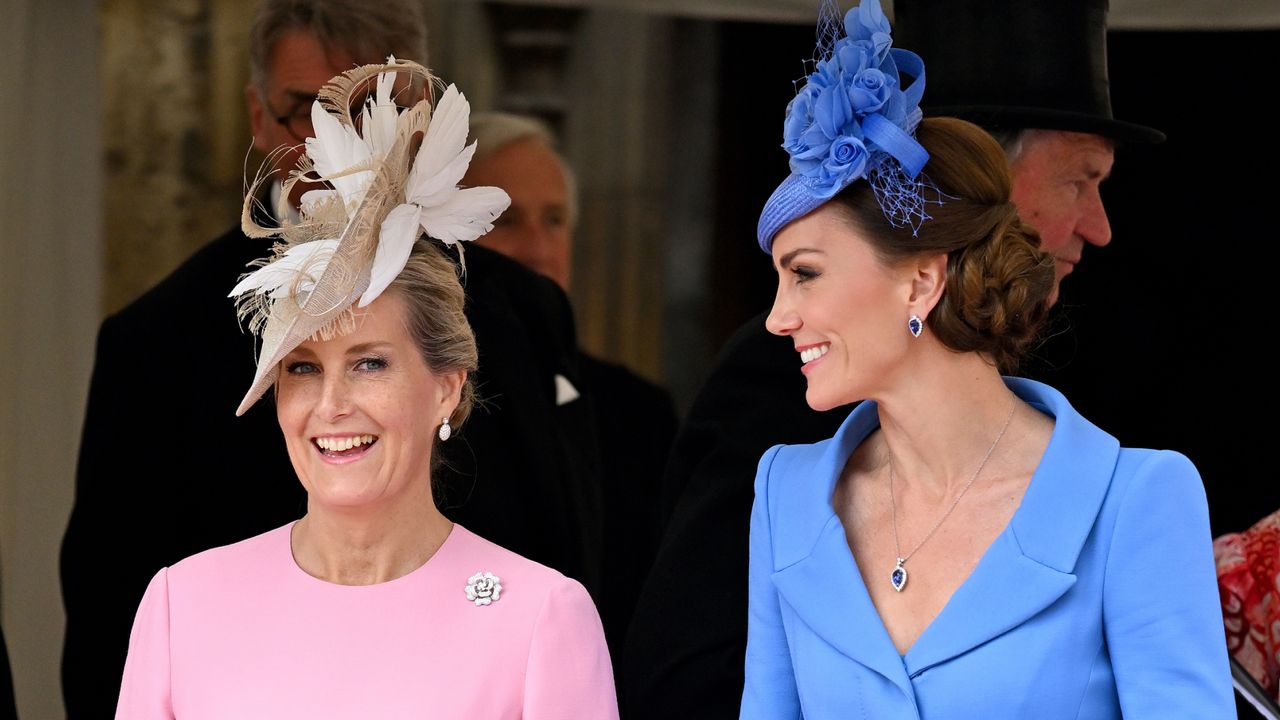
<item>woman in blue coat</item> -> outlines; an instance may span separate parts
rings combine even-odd
[[[751,529],[750,619],[742,718],[928,718],[1227,718],[1235,713],[1202,486],[1193,464],[1177,453],[1126,448],[1075,412],[1063,396],[1046,385],[1002,376],[1036,335],[1054,286],[1054,263],[1009,200],[1010,180],[1004,153],[991,137],[967,122],[948,118],[919,119],[924,67],[916,55],[890,47],[889,26],[873,0],[850,12],[789,108],[784,138],[793,170],[762,211],[758,241],[775,263],[780,282],[767,328],[792,340],[808,384],[807,401],[817,411],[863,400],[833,438],[815,445],[774,447],[760,461]]]

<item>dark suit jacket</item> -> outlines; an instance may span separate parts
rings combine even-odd
[[[661,479],[678,423],[670,394],[622,366],[581,354],[579,358],[583,377],[595,405],[602,466],[601,483],[605,513],[603,586],[599,602],[604,628],[615,666],[620,669],[622,643],[644,580],[657,552],[661,526]]]
[[[70,719],[113,715],[133,616],[150,577],[160,568],[199,551],[250,537],[302,516],[306,499],[289,462],[270,396],[239,419],[233,414],[254,373],[254,338],[242,332],[227,294],[249,261],[267,254],[268,241],[247,239],[237,228],[208,244],[152,290],[102,324],[78,463],[75,502],[62,550],[61,567],[67,626],[63,663],[64,694]],[[590,590],[598,590],[602,524],[593,410],[588,393],[574,403],[556,406],[554,377],[557,372],[581,387],[571,313],[565,296],[553,283],[482,247],[466,249],[468,313],[480,350],[479,393],[487,401],[446,446],[446,469],[435,478],[442,511],[474,532],[584,582]]]
[[[726,345],[675,440],[664,481],[664,495],[670,515],[655,563],[638,601],[625,646],[619,685],[622,718],[737,718],[743,685],[747,621],[748,533],[753,497],[752,481],[759,459],[768,448],[779,443],[808,443],[831,437],[849,412],[849,407],[818,414],[805,403],[805,383],[793,341],[766,333],[763,314],[746,323]]]
[[[16,720],[16,707],[11,675],[11,671],[2,629],[0,629],[0,720]]]

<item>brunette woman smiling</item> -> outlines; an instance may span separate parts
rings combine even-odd
[[[1193,465],[1178,453],[1127,448],[1080,416],[1060,393],[1042,384],[1002,375],[1032,343],[1055,285],[1053,260],[1010,202],[1010,172],[999,144],[975,125],[951,118],[919,118],[924,69],[918,55],[890,47],[889,26],[873,0],[847,14],[843,27],[790,107],[784,134],[793,172],[763,208],[758,239],[778,271],[778,290],[766,327],[794,341],[810,407],[821,410],[861,401],[832,439],[809,446],[775,446],[760,459],[751,529],[749,636],[741,716],[749,719],[821,718],[1226,718],[1234,714],[1203,487]]]

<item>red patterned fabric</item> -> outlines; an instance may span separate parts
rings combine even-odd
[[[1280,510],[1243,532],[1225,535],[1215,540],[1214,549],[1228,648],[1231,655],[1253,675],[1272,698],[1280,700],[1280,593]]]

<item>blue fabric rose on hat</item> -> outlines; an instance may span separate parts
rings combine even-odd
[[[887,18],[880,7],[878,1],[869,1],[849,10],[844,19],[845,30],[847,37],[856,40],[868,40],[886,53],[891,45],[891,28]]]
[[[879,111],[884,108],[891,96],[891,90],[896,89],[897,79],[891,79],[878,69],[874,68],[869,68],[858,73],[854,78],[850,91],[850,100],[855,111],[864,115]]]
[[[810,187],[818,197],[830,198],[854,179],[865,175],[869,154],[863,142],[850,134],[836,139],[830,146],[828,156],[823,162],[819,171],[811,176]]]
[[[803,87],[789,105],[785,122],[783,148],[789,153],[791,169],[820,197],[828,198],[853,181],[865,175],[877,160],[876,153],[889,150],[864,132],[863,125],[868,116],[878,114],[897,127],[904,127],[918,104],[904,101],[888,21],[876,0],[869,0],[845,14],[843,25],[845,35],[834,42],[825,57],[818,61]]]
[[[825,3],[818,27],[819,40],[813,70],[786,109],[782,147],[788,153],[791,172],[766,203],[756,230],[760,247],[768,253],[775,233],[787,224],[808,213],[860,178],[868,179],[891,225],[910,225],[914,230],[928,217],[918,177],[929,155],[913,136],[921,117],[919,106],[924,87],[924,64],[917,54],[893,47],[889,24],[877,0],[865,0],[840,18],[834,2]],[[913,79],[906,85],[903,74]]]

